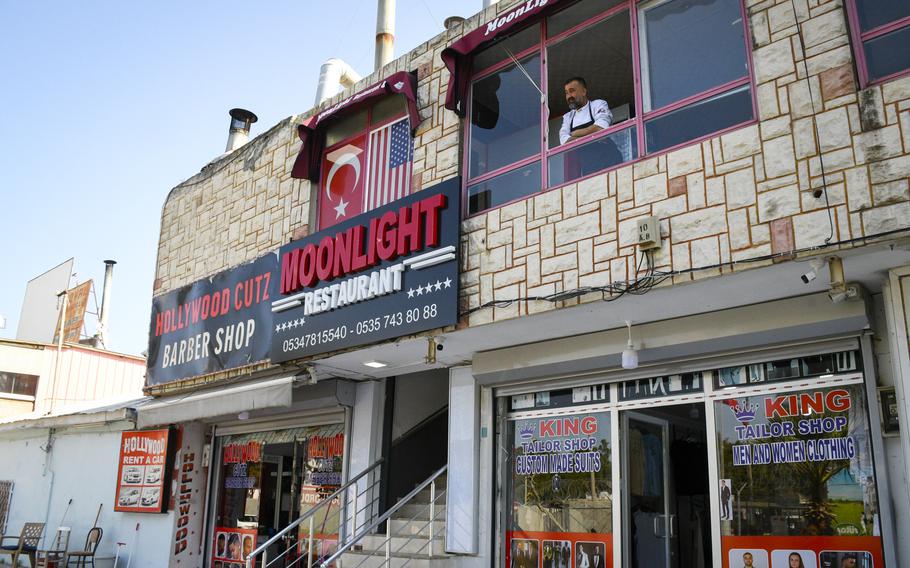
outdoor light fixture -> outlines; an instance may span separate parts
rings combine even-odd
[[[625,321],[628,331],[628,335],[627,348],[622,351],[621,359],[622,363],[622,368],[627,369],[636,369],[639,363],[638,352],[634,347],[631,334],[631,321],[627,320]]]
[[[241,420],[248,420],[250,417],[250,413],[247,411],[243,411],[238,414],[238,419]]]
[[[373,361],[368,361],[364,363],[365,366],[376,369],[381,368],[388,366],[388,363],[376,360],[371,360]]]

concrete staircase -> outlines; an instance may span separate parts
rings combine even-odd
[[[400,507],[389,520],[388,529],[392,532],[389,540],[385,531],[365,537],[341,557],[341,568],[452,568],[454,564],[452,557],[444,552],[445,545],[446,491],[446,474],[436,478],[436,500],[434,512],[436,521],[432,521],[432,554],[430,544],[431,527],[430,510],[431,491],[429,487],[419,492],[408,502]],[[387,561],[387,540],[390,544]]]

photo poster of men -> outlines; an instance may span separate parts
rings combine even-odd
[[[795,536],[779,537],[770,536],[752,537],[744,536],[740,537],[724,536],[722,542],[724,568],[880,568],[884,566],[884,560],[880,548],[880,537]]]
[[[508,531],[507,536],[509,546],[506,551],[506,568],[608,568],[612,566],[612,534],[523,531]]]
[[[256,547],[257,529],[230,528],[226,527],[216,527],[212,552],[212,568],[243,568],[247,557]]]
[[[732,479],[721,479],[719,487],[720,505],[720,519],[723,521],[729,521],[733,519],[733,498]]]

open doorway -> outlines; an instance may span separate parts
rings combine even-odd
[[[623,411],[621,436],[624,450],[624,484],[626,497],[624,510],[624,565],[633,568],[675,568],[712,565],[707,438],[704,404],[682,404]]]

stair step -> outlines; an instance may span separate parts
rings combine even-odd
[[[341,565],[345,568],[454,568],[454,558],[450,556],[439,554],[432,556],[424,554],[409,554],[403,553],[390,557],[388,564],[384,554],[372,554],[354,551],[349,551],[341,556]]]
[[[411,521],[396,519],[391,519],[391,529],[394,535],[411,536],[428,536],[430,531],[428,519]],[[437,521],[435,521],[433,526],[434,534],[443,535],[445,532],[445,522],[444,517],[441,513]]]
[[[401,555],[402,553],[427,555],[429,551],[429,544],[428,533],[425,535],[403,535],[397,536],[394,532],[391,541],[391,554],[397,556]],[[360,542],[361,548],[360,552],[368,553],[373,550],[378,554],[384,554],[385,548],[385,542],[387,538],[384,534],[377,534],[364,537]],[[439,553],[443,552],[445,547],[444,538],[444,534],[436,533],[434,536],[434,552]]]

